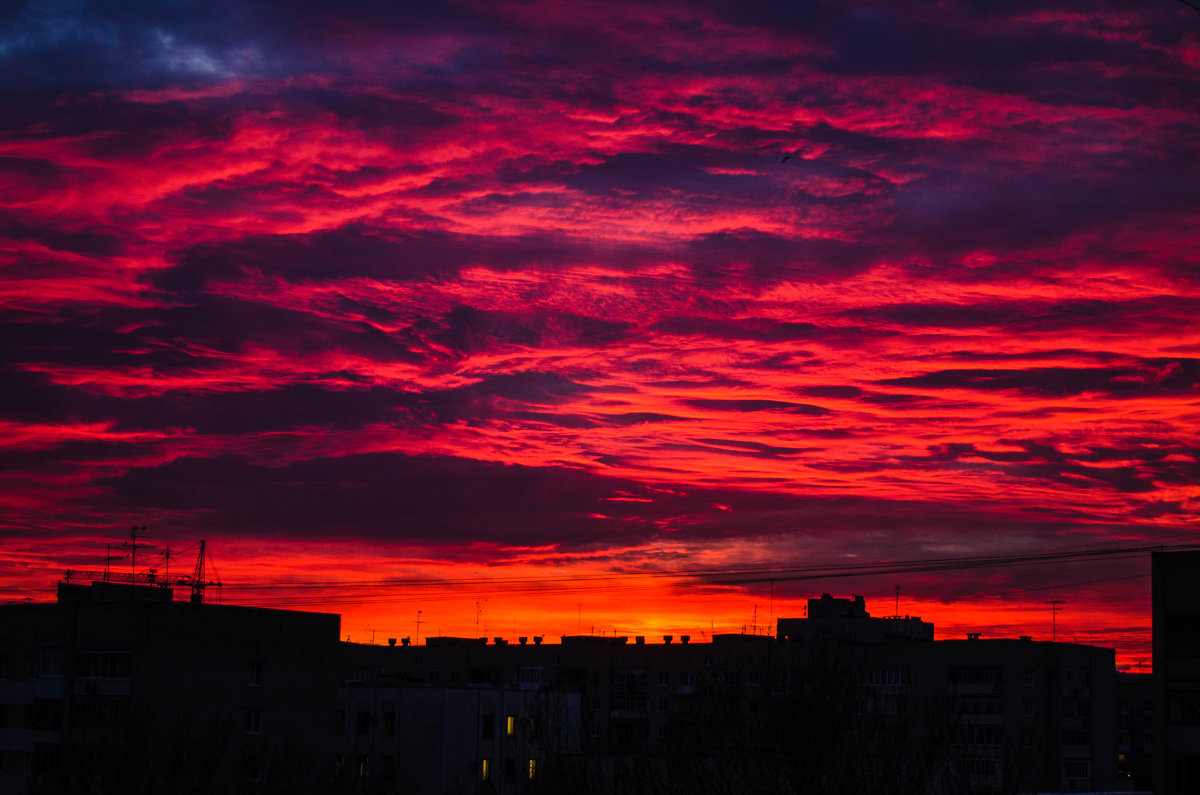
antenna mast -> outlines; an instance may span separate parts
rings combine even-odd
[[[144,538],[149,537],[145,533],[146,527],[132,526],[130,534],[130,541],[121,544],[130,550],[131,572],[131,581],[136,581],[136,554],[138,549],[148,548],[149,544],[142,544],[138,543],[138,538]],[[139,537],[139,529],[142,533]]]
[[[1063,600],[1050,600],[1047,602],[1051,605],[1052,613],[1052,642],[1056,642],[1056,615],[1059,610],[1059,605],[1064,604]]]

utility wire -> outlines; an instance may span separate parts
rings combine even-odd
[[[351,605],[389,602],[430,601],[439,595],[446,599],[465,598],[472,589],[504,587],[506,595],[624,592],[658,587],[656,580],[671,577],[686,585],[715,587],[734,586],[771,582],[802,581],[889,574],[964,570],[1049,564],[1068,560],[1111,558],[1142,554],[1152,550],[1194,548],[1194,545],[1145,546],[1071,550],[1036,554],[968,557],[845,564],[832,564],[804,567],[774,567],[660,570],[648,572],[549,577],[535,577],[380,580],[372,581],[333,581],[241,587],[236,590],[327,589],[368,589],[368,593],[325,596],[264,596],[240,601],[245,604],[288,604],[292,605],[333,604]],[[383,595],[396,588],[420,589],[421,593],[409,596]],[[1130,577],[1118,577],[1093,582],[1116,581]]]

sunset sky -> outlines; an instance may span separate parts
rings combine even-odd
[[[876,613],[919,614],[950,638],[967,630],[1050,639],[1052,600],[1059,600],[1057,638],[1116,647],[1123,666],[1149,666],[1149,560],[1145,552],[1025,565],[799,579],[784,569],[1196,543],[1200,529],[1200,12],[1174,0],[1137,3],[959,2],[458,3],[92,2],[7,3],[0,12],[0,600],[49,600],[64,568],[96,569],[135,524],[177,553],[170,573],[183,573],[205,538],[227,602],[342,612],[345,636],[643,634],[761,631],[820,592],[863,593]],[[163,566],[144,550],[137,567]]]

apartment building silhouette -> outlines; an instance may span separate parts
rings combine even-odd
[[[867,791],[898,782],[936,792],[1111,791],[1117,784],[1116,663],[1112,649],[1044,641],[980,637],[933,641],[931,624],[914,617],[873,618],[859,599],[812,599],[805,619],[780,619],[777,635],[718,635],[704,639],[565,636],[554,639],[427,638],[422,645],[369,645],[341,642],[337,615],[173,601],[169,589],[96,583],[61,587],[57,603],[0,606],[0,793],[98,791],[103,787],[162,791],[325,792],[743,791],[756,783],[769,790]]]

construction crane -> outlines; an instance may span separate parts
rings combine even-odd
[[[160,575],[156,569],[151,568],[144,572],[138,573],[133,563],[129,573],[111,571],[108,564],[112,561],[111,548],[104,571],[66,570],[63,581],[68,584],[81,581],[86,582],[118,583],[166,588],[173,586],[186,587],[190,592],[189,602],[203,604],[205,591],[209,586],[221,588],[223,584],[218,580],[209,579],[206,574],[206,540],[201,540],[195,566],[190,574],[170,578],[169,574]],[[131,556],[136,554],[137,549],[144,548],[148,545],[136,543],[138,538],[145,538],[144,527],[135,527],[131,534],[131,542],[127,542],[122,545],[130,550]]]
[[[176,584],[190,588],[190,602],[195,603],[202,603],[205,589],[209,586],[221,587],[221,583],[217,581],[211,581],[207,579],[205,574],[206,560],[206,540],[200,540],[199,550],[192,575],[179,577]]]

